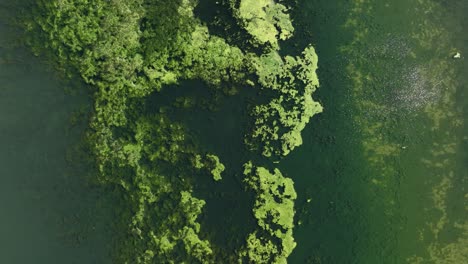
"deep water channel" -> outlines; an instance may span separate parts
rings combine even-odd
[[[86,114],[90,106],[90,99],[83,93],[65,92],[80,90],[68,82],[62,81],[49,64],[36,58],[24,48],[18,47],[19,37],[18,31],[13,28],[9,19],[17,10],[14,2],[1,1],[0,6],[0,191],[0,263],[18,264],[109,263],[108,248],[109,244],[108,226],[110,215],[104,209],[101,191],[86,183],[84,176],[91,171],[82,164],[77,164],[77,148],[81,142],[85,127]]]

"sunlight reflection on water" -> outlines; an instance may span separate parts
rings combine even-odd
[[[431,79],[426,73],[427,71],[423,68],[418,68],[416,67],[407,69],[406,73],[401,76],[402,81],[405,85],[400,89],[397,90],[394,98],[395,105],[394,106],[395,110],[400,110],[404,109],[411,112],[419,111],[428,105],[436,102],[440,97],[441,93],[436,92],[441,89],[441,81]]]
[[[376,61],[376,65],[372,65],[381,71],[376,75],[376,93],[375,97],[380,97],[382,102],[385,106],[385,112],[388,114],[407,112],[416,113],[427,106],[433,104],[439,100],[441,95],[441,81],[430,75],[430,65],[426,65],[419,63],[415,63],[415,53],[409,40],[401,36],[390,35],[377,41],[369,50],[365,56],[367,60]],[[381,67],[383,62],[387,66]]]

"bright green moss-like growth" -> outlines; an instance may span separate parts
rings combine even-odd
[[[251,233],[247,239],[247,244],[244,250],[240,252],[241,259],[247,260],[247,263],[286,263],[287,258],[295,247],[296,244],[292,235],[294,214],[294,201],[297,196],[291,179],[284,177],[277,168],[272,173],[267,169],[255,166],[250,162],[244,165],[245,182],[249,188],[255,192],[255,203],[253,212],[260,230]]]
[[[93,89],[94,107],[87,139],[96,165],[98,182],[119,190],[124,198],[121,206],[122,212],[117,221],[123,232],[114,253],[118,263],[224,263],[225,259],[216,254],[221,250],[210,242],[208,234],[203,233],[199,219],[206,202],[194,196],[198,176],[208,176],[219,182],[226,168],[214,153],[207,154],[192,146],[183,128],[163,114],[155,114],[160,106],[148,104],[146,98],[182,80],[200,80],[215,89],[237,88],[268,90],[270,101],[251,108],[252,130],[247,132],[246,143],[266,156],[284,156],[302,143],[301,132],[311,117],[323,109],[311,97],[319,83],[316,74],[317,57],[312,47],[306,48],[301,57],[279,56],[279,41],[290,38],[294,30],[285,6],[274,1],[229,0],[236,19],[251,37],[248,44],[262,55],[243,50],[219,36],[211,34],[208,27],[194,15],[196,0],[132,0],[39,0],[34,2],[31,18],[24,21],[25,28],[32,33],[28,44],[37,52],[48,51],[68,76],[78,76]],[[246,238],[246,245],[235,253],[231,250],[223,255],[244,263],[283,263],[296,245],[292,236],[295,194],[292,180],[282,176],[278,170],[271,171],[248,163],[245,167],[247,191],[254,194],[253,213],[258,225]],[[197,106],[190,98],[178,97],[171,105],[188,108]]]
[[[208,165],[207,165],[209,168],[214,180],[217,181],[221,180],[222,179],[221,174],[225,169],[225,166],[220,162],[219,158],[215,155],[208,154],[207,157],[208,161]]]
[[[273,156],[285,156],[296,147],[302,145],[302,139],[301,132],[309,121],[311,117],[323,110],[320,104],[312,99],[312,95],[318,86],[319,82],[316,74],[317,64],[317,57],[314,48],[309,45],[303,52],[301,57],[294,57],[288,56],[281,58],[277,52],[271,52],[253,60],[253,64],[256,70],[259,82],[264,88],[272,90],[278,95],[267,104],[259,105],[254,108],[252,114],[255,120],[253,132],[246,138],[246,142],[253,148],[261,149],[263,155],[268,157]]]
[[[233,8],[235,16],[253,38],[253,44],[259,44],[263,45],[268,44],[275,49],[278,49],[278,39],[285,40],[292,36],[294,29],[289,14],[287,13],[288,9],[284,5],[277,3],[273,0],[231,0],[231,5]]]
[[[205,158],[203,159],[200,155],[196,155],[192,158],[192,162],[195,168],[199,169],[206,168],[207,168],[210,173],[215,181],[218,181],[222,179],[221,173],[225,170],[225,166],[221,163],[218,157],[218,156],[211,154],[207,154]]]
[[[302,57],[289,57],[281,58],[275,50],[259,57],[252,54],[245,54],[237,47],[229,45],[221,38],[210,34],[208,30],[193,14],[195,1],[188,0],[167,2],[161,1],[146,2],[142,0],[127,2],[118,0],[112,1],[97,0],[90,2],[86,0],[50,1],[38,1],[34,22],[28,21],[28,28],[41,30],[47,33],[41,43],[35,43],[35,47],[47,44],[58,56],[59,61],[73,72],[77,71],[84,80],[96,88],[95,99],[95,121],[91,125],[103,138],[96,141],[100,144],[110,144],[109,138],[112,138],[112,127],[126,126],[128,101],[131,98],[139,98],[161,89],[164,85],[176,83],[181,79],[201,79],[215,87],[228,82],[253,84],[246,76],[249,72],[257,75],[260,86],[278,91],[278,96],[268,104],[258,106],[254,109],[255,127],[247,140],[251,147],[261,149],[264,156],[285,155],[302,143],[300,133],[312,115],[321,111],[321,107],[313,101],[311,96],[318,84],[316,73],[317,59],[312,47],[307,48]],[[252,10],[260,9],[257,13],[263,16],[272,10],[284,10],[283,5],[268,1],[254,1],[244,0],[237,4],[246,17],[253,16]],[[272,21],[290,24],[289,16],[261,21],[272,26],[267,32],[276,32],[277,27],[285,30],[273,35],[274,39],[292,34],[292,27],[275,25]]]
[[[186,160],[198,154],[186,145],[183,129],[163,116],[155,116],[138,119],[134,128],[134,138],[120,141],[113,157],[108,160],[108,165],[101,168],[102,177],[107,181],[115,182],[125,190],[124,194],[127,198],[129,210],[129,216],[123,215],[121,220],[127,228],[128,235],[121,245],[116,259],[123,263],[208,263],[212,257],[212,250],[209,242],[200,238],[200,225],[197,220],[206,202],[193,196],[190,182],[192,178],[190,174],[194,172],[196,168],[190,169],[186,164],[184,172],[167,172],[161,168],[169,166],[175,168],[184,164]]]
[[[219,177],[224,168],[215,155],[207,155],[206,160],[194,163],[193,167],[187,166],[187,160],[197,160],[201,155],[197,153],[187,144],[185,134],[181,127],[160,115],[138,119],[133,129],[134,138],[120,141],[114,155],[107,160],[107,165],[101,167],[101,174],[105,181],[114,182],[121,186],[125,191],[124,195],[128,196],[128,205],[131,213],[129,218],[124,216],[120,221],[127,222],[129,236],[122,243],[117,259],[123,263],[213,263],[213,253],[209,241],[200,238],[200,225],[197,220],[206,202],[194,197],[191,190],[192,174],[202,167],[210,168],[214,177]],[[161,168],[171,168],[169,174]],[[175,168],[185,168],[181,172]]]

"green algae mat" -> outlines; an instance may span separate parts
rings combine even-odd
[[[0,104],[1,176],[0,263],[328,263],[332,264],[417,263],[468,264],[468,132],[464,123],[468,121],[468,69],[464,54],[468,54],[467,3],[462,0],[441,1],[431,0],[354,0],[350,1],[298,0],[198,0],[25,0],[15,3],[0,3]]]

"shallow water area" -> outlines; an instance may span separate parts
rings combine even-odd
[[[466,19],[467,1],[369,1],[302,1],[302,10],[297,15],[304,36],[308,36],[316,45],[321,63],[319,73],[322,85],[317,97],[325,106],[325,113],[314,119],[304,133],[305,145],[283,163],[283,171],[289,172],[299,187],[299,200],[296,234],[298,246],[290,259],[291,263],[462,263],[468,262],[467,241],[468,206],[467,193],[468,169],[466,141],[467,67],[465,59],[453,59],[455,53],[467,54]]]

